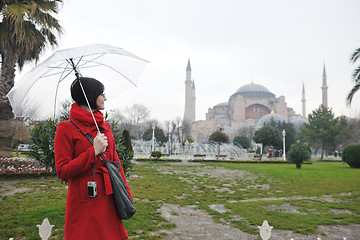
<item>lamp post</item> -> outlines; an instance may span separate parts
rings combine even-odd
[[[171,146],[172,148],[171,143],[171,133],[170,135],[171,124],[169,124],[169,131],[168,138],[169,136],[168,143],[169,151],[169,155],[171,155]]]
[[[183,152],[183,144],[182,131],[182,127],[180,127],[179,130],[180,144],[180,154],[184,153]]]
[[[152,151],[155,151],[155,123],[153,123],[152,126],[153,131],[152,136]]]
[[[283,160],[286,161],[286,156],[285,141],[286,132],[283,128],[282,134],[283,138]]]
[[[179,127],[179,133],[180,143],[184,142],[183,141],[182,132],[183,131],[182,127]]]

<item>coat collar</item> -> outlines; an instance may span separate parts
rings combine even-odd
[[[76,124],[84,133],[85,134],[89,133],[97,129],[92,116],[91,113],[83,109],[78,105],[74,102],[71,107],[70,114],[70,120]],[[97,110],[93,112],[93,114],[98,125],[101,131],[103,128],[105,131],[104,124],[104,118],[102,113],[98,110]]]

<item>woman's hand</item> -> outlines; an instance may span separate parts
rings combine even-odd
[[[108,144],[107,138],[104,134],[100,133],[98,133],[94,140],[94,144],[93,144],[95,152],[95,156],[96,156],[105,151]]]

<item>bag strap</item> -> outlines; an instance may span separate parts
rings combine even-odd
[[[78,126],[73,122],[69,119],[68,121],[74,125],[80,133],[82,133],[88,140],[91,144],[92,145],[93,145],[94,141],[92,137],[91,137],[89,133],[85,134],[84,134]],[[94,179],[96,168],[96,163],[95,158],[94,156],[94,162],[93,173],[93,177]],[[98,154],[101,156],[102,154],[103,153]]]
[[[73,123],[70,119],[68,121],[74,125],[80,133],[81,133],[87,138],[89,142],[93,145],[94,140],[93,139],[90,135],[89,133],[85,134],[82,132],[80,128],[76,125],[75,125],[74,121]]]

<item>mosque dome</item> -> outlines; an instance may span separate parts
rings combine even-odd
[[[295,117],[291,118],[289,122],[293,124],[294,128],[296,131],[300,131],[300,129],[305,123],[309,123],[307,119],[299,117]]]
[[[286,120],[283,117],[279,115],[274,113],[269,113],[271,114],[268,114],[259,119],[258,124],[257,122],[256,128],[260,128],[264,126],[265,124],[270,122],[272,119],[276,122],[281,121],[279,122],[283,122]]]
[[[216,115],[214,118],[214,119],[227,118],[228,120],[229,116],[227,115],[221,114],[223,115]]]
[[[252,82],[253,83],[247,84],[239,88],[232,96],[233,97],[240,95],[245,98],[275,98],[275,94],[271,93],[267,88],[259,84],[256,84]]]
[[[220,107],[227,106],[230,104],[227,102],[221,102],[223,103],[219,103],[213,107]]]

